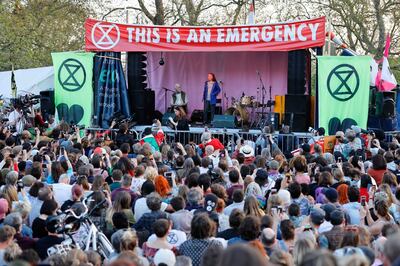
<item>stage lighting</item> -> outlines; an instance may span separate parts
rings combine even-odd
[[[164,57],[163,59],[163,55],[161,52],[161,56],[159,61],[159,65],[162,66],[165,64]]]

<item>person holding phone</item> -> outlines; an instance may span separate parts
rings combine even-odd
[[[347,222],[350,225],[359,225],[360,223],[360,208],[368,204],[367,199],[366,201],[366,196],[361,196],[360,198],[360,193],[358,188],[355,186],[349,186],[348,189],[348,196],[349,202],[345,204],[342,205],[342,208],[347,216],[350,218]],[[359,202],[359,199],[361,199],[361,202]]]

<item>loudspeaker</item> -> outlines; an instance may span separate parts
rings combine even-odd
[[[214,118],[212,122],[212,126],[218,128],[235,128],[235,116],[231,115],[214,115]]]
[[[309,95],[302,95],[289,94],[285,95],[285,113],[308,113],[310,109],[310,99]]]
[[[372,98],[370,111],[371,110],[376,112],[372,112],[373,115],[381,116],[385,118],[394,117],[396,114],[396,92],[392,91],[383,91],[385,92],[380,91],[376,92],[377,91],[372,90]]]
[[[306,50],[297,50],[293,51],[288,51],[288,82],[287,87],[288,85],[287,94],[304,94],[306,90],[306,58],[307,58],[306,54]]]
[[[291,131],[300,132],[306,132],[309,124],[309,121],[307,113],[285,113],[284,116],[283,120],[283,124],[291,126],[290,127]]]
[[[385,118],[394,117],[396,113],[396,92],[392,91],[385,91],[387,92],[383,92],[382,111],[382,116]]]
[[[55,112],[54,91],[41,91],[40,94],[40,106],[43,117],[46,121],[48,115],[54,115],[55,113]]]
[[[147,81],[146,60],[147,60],[146,53],[138,52],[128,52],[127,70],[128,84],[128,89],[131,90],[144,90],[147,86],[146,79]]]
[[[136,120],[138,124],[151,124],[154,117],[155,107],[155,95],[154,91],[150,89],[144,90],[131,90],[129,94],[130,103],[131,101],[132,112],[135,113]]]
[[[169,117],[172,117],[174,120],[175,116],[175,113],[173,112],[167,112],[162,116],[162,120],[161,122],[163,126],[168,126],[169,124]]]
[[[194,109],[192,113],[190,119],[192,124],[193,123],[203,123],[203,110]]]

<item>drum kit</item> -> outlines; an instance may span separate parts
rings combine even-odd
[[[266,107],[271,107],[273,104],[273,102],[264,103],[264,101],[258,101],[256,96],[243,95],[239,98],[231,97],[231,103],[230,107],[225,110],[225,115],[231,115],[235,116],[235,123],[237,127],[241,127],[243,128],[247,127],[252,128],[262,128],[267,124],[271,122],[268,114],[265,110]]]

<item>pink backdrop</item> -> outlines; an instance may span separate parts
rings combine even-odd
[[[287,91],[287,52],[172,52],[162,53],[165,63],[162,67],[159,64],[161,52],[147,52],[147,63],[148,87],[156,91],[156,110],[164,111],[164,90],[161,88],[165,87],[173,90],[175,83],[180,83],[184,91],[187,93],[189,101],[189,113],[195,109],[203,109],[203,104],[201,100],[204,83],[207,78],[207,72],[214,72],[218,81],[223,81],[223,90],[221,94],[228,97],[228,103],[231,104],[231,97],[240,97],[243,92],[248,95],[257,97],[257,87],[261,88],[260,81],[257,74],[258,70],[267,89],[266,102],[269,97],[269,86],[272,85],[272,96],[277,95],[284,95]],[[171,92],[167,93],[167,104],[169,107],[170,102]],[[226,100],[223,98],[223,107],[226,108]],[[261,102],[261,89],[258,97]]]

